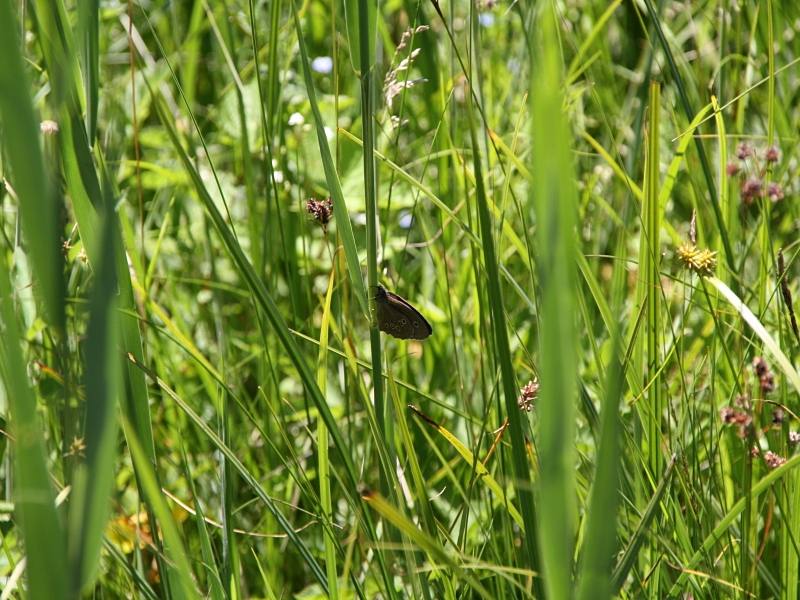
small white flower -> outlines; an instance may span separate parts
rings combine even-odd
[[[333,61],[331,57],[323,56],[322,57],[318,57],[313,60],[311,66],[313,70],[320,73],[327,74],[331,72],[333,68]]]
[[[305,121],[303,116],[300,112],[295,112],[289,117],[288,124],[289,126],[302,125]]]

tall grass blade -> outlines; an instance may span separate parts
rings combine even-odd
[[[337,571],[337,562],[334,532],[332,526],[333,514],[331,498],[331,478],[328,448],[328,434],[325,424],[321,422],[318,429],[318,458],[320,507],[323,511],[324,525],[329,534],[325,536],[325,563],[330,600],[339,600],[339,589]],[[326,395],[328,373],[327,364],[329,332],[329,322],[331,318],[331,301],[333,293],[335,278],[331,275],[327,288],[321,326],[317,371],[317,382],[323,395]]]
[[[108,201],[109,210],[104,211],[102,242],[104,251],[95,271],[94,287],[89,306],[90,321],[87,328],[85,384],[86,396],[86,416],[84,433],[85,461],[81,461],[75,471],[68,525],[69,596],[79,597],[82,591],[90,585],[98,568],[101,546],[110,506],[110,494],[112,490],[117,439],[118,395],[121,389],[121,364],[119,351],[120,319],[117,304],[119,286],[115,270],[115,246],[119,242],[114,213],[109,208],[114,205]]]
[[[83,90],[86,101],[86,112],[85,119],[87,136],[92,145],[97,135],[97,125],[99,105],[99,93],[100,81],[99,66],[100,60],[99,19],[100,5],[99,0],[88,0],[78,4],[81,66],[83,78]]]
[[[28,76],[24,69],[18,33],[11,0],[1,0],[0,5],[0,39],[4,40],[3,50],[0,54],[0,118],[2,122],[5,147],[9,150],[5,155],[10,171],[9,182],[18,199],[23,231],[26,241],[26,251],[31,257],[37,282],[34,291],[42,299],[44,308],[43,318],[59,332],[64,332],[64,312],[63,299],[65,294],[59,225],[61,207],[50,179],[46,175],[40,140],[40,132],[29,94]]]
[[[4,333],[4,343],[0,344],[0,373],[13,421],[15,442],[14,449],[14,496],[26,552],[29,597],[33,600],[46,600],[62,597],[68,586],[65,533],[55,506],[56,495],[50,480],[42,426],[37,415],[37,401],[27,377],[21,346],[23,338],[18,328],[14,311],[15,303],[9,285],[9,275],[4,259],[0,264],[0,316]]]
[[[162,493],[156,475],[148,461],[142,447],[134,435],[130,435],[128,439],[132,462],[136,466],[140,484],[149,501],[153,513],[157,518],[158,525],[162,532],[165,557],[164,564],[169,564],[170,568],[162,571],[162,577],[168,580],[167,597],[178,599],[197,599],[202,598],[195,587],[189,561],[189,556],[183,543],[180,533]]]
[[[577,314],[575,298],[577,288],[575,227],[577,220],[577,202],[568,132],[563,107],[555,9],[547,9],[541,17],[542,39],[531,83],[532,115],[532,164],[530,169],[535,178],[530,199],[537,226],[537,275],[541,287],[540,382],[539,466],[540,470],[538,518],[542,570],[548,599],[571,597],[574,559],[576,497],[574,436],[577,394],[577,341],[575,322]],[[512,414],[513,398],[506,397],[508,412]]]
[[[350,57],[354,72],[360,78],[371,70],[375,61],[377,5],[376,0],[352,0],[344,3],[348,45],[350,49]]]
[[[652,478],[658,478],[663,470],[662,437],[662,422],[665,406],[660,371],[662,363],[662,315],[660,261],[662,209],[659,203],[660,195],[660,144],[661,140],[660,117],[660,84],[651,81],[650,90],[649,119],[647,133],[647,153],[645,165],[645,175],[644,196],[642,202],[642,242],[640,246],[639,263],[640,283],[645,289],[647,309],[647,324],[645,338],[647,363],[644,375],[649,389],[647,393],[646,426],[647,436],[643,449]]]
[[[619,412],[623,380],[622,364],[618,355],[614,354],[605,380],[606,387],[602,410],[602,419],[596,469],[587,511],[586,533],[582,544],[576,598],[580,600],[598,600],[612,597],[612,569],[616,546],[617,513],[620,495],[621,422]],[[617,347],[621,341],[615,327],[612,331],[612,343]]]

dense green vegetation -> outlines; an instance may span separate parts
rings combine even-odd
[[[2,259],[0,265],[0,489],[4,493],[0,570],[4,598],[654,598],[797,598],[800,534],[798,330],[791,303],[798,297],[798,123],[800,119],[800,8],[793,2],[456,2],[161,2],[140,4],[0,0],[0,142]],[[374,300],[379,283],[404,298],[432,323],[426,340],[398,340],[378,330]]]

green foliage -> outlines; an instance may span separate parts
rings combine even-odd
[[[0,284],[0,491],[8,502],[0,505],[0,576],[9,597],[276,598],[797,598],[800,528],[798,353],[800,337],[791,305],[797,294],[799,10],[794,3],[672,3],[634,2],[473,3],[190,3],[112,4],[40,1],[24,5],[0,0],[0,165],[4,178]],[[430,339],[402,341],[379,333],[373,319],[375,287],[379,283],[411,302],[433,326]]]

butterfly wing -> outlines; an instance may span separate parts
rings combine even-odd
[[[424,340],[432,334],[432,327],[419,311],[401,297],[379,286],[376,296],[377,316],[379,329],[399,339],[407,339]]]
[[[430,324],[418,310],[402,298],[390,292],[386,293],[397,303],[395,306],[403,305],[403,309],[402,321],[397,323],[399,327],[398,331],[401,335],[401,339],[424,340],[432,334],[432,328]]]

